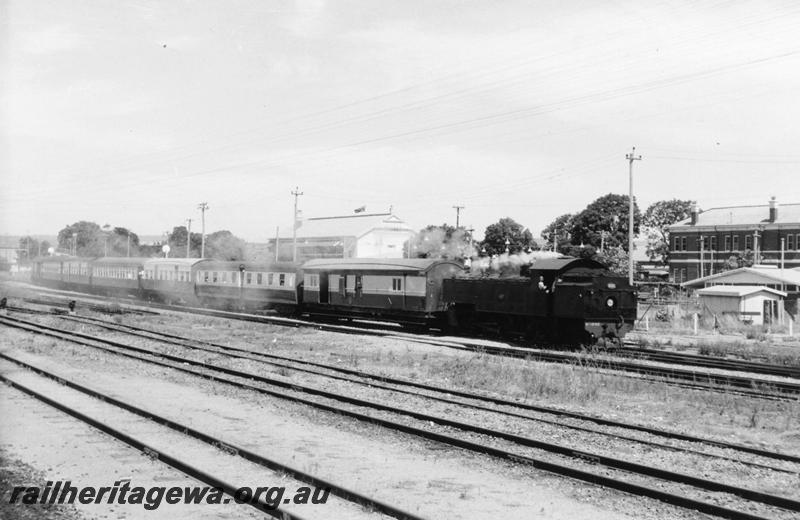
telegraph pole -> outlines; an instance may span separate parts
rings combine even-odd
[[[637,156],[635,154],[635,147],[633,147],[631,153],[626,155],[626,159],[629,163],[629,225],[628,229],[629,259],[629,282],[632,286],[634,282],[633,240],[634,226],[634,209],[633,186],[633,161],[642,159],[641,155]]]
[[[190,258],[190,244],[191,228],[191,224],[193,219],[189,218],[187,220],[187,244],[186,259]]]
[[[205,257],[204,251],[205,249],[205,211],[209,209],[208,202],[203,202],[198,205],[198,207],[201,211],[201,221],[202,225],[201,234],[201,259]]]
[[[458,229],[460,220],[459,218],[460,216],[460,210],[465,208],[463,207],[465,206],[461,206],[455,205],[457,206],[452,206],[456,211],[456,229]]]
[[[296,186],[295,190],[290,193],[294,196],[294,207],[293,230],[293,255],[292,253],[293,262],[297,263],[297,239],[296,235],[297,227],[297,216],[298,212],[297,208],[298,202],[298,197],[303,195],[303,192],[299,192],[299,187]]]

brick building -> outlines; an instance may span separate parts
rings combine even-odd
[[[670,237],[670,250],[669,273],[670,281],[681,283],[715,274],[735,266],[730,258],[747,263],[769,265],[789,269],[800,267],[800,204],[778,204],[774,196],[767,205],[724,207],[700,211],[695,206],[692,210],[691,217],[669,227]]]

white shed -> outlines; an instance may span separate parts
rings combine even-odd
[[[759,325],[775,322],[782,322],[784,309],[783,302],[788,293],[763,286],[723,286],[719,285],[699,289],[696,293],[700,298],[700,302],[705,311],[718,315],[730,315],[735,316],[742,321],[749,322],[755,325]]]

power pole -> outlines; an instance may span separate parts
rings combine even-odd
[[[187,244],[186,259],[190,258],[190,244],[191,228],[191,224],[193,219],[189,218],[187,220]]]
[[[296,186],[295,190],[290,193],[294,196],[294,207],[293,230],[293,253],[292,257],[295,264],[297,261],[297,239],[296,235],[297,227],[297,216],[298,212],[297,208],[298,202],[298,197],[303,195],[303,192],[299,192],[299,187]]]
[[[203,202],[198,205],[198,207],[201,211],[201,221],[202,225],[201,232],[201,259],[205,257],[205,220],[204,215],[205,217],[205,211],[209,209],[208,202]]]
[[[632,286],[634,282],[633,240],[634,226],[634,209],[633,186],[633,161],[642,159],[641,155],[637,156],[635,154],[635,147],[633,147],[631,153],[626,155],[626,159],[629,163],[629,216],[628,239],[629,249],[628,253],[629,257],[629,282]]]
[[[456,229],[458,229],[460,220],[459,218],[460,216],[460,210],[465,208],[463,207],[465,206],[452,206],[456,211]]]

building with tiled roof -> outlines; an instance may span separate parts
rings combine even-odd
[[[398,217],[391,213],[359,214],[342,216],[309,218],[298,221],[297,234],[297,261],[319,258],[404,258],[404,246],[415,234],[414,230]],[[292,235],[290,228],[282,232],[278,240],[278,259],[283,260],[292,260]],[[269,253],[274,260],[276,239],[271,239],[268,246]]]
[[[760,264],[788,269],[800,267],[800,203],[780,204],[773,196],[767,205],[712,208],[701,212],[696,206],[692,210],[691,217],[669,227],[670,237],[670,259],[669,264],[670,278],[673,282],[680,283],[718,273],[738,263],[744,265]]]

